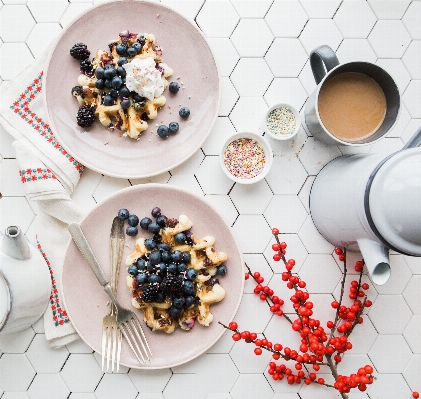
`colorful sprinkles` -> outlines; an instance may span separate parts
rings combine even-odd
[[[267,118],[267,127],[274,135],[279,136],[288,136],[293,134],[295,130],[296,126],[296,119],[294,114],[289,108],[285,107],[280,107],[272,110],[269,114]]]
[[[252,139],[240,138],[231,142],[224,151],[224,164],[229,172],[236,178],[245,179],[251,179],[257,176],[263,171],[265,164],[265,153],[263,148],[260,143]]]

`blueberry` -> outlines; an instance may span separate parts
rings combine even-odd
[[[186,107],[182,107],[179,111],[179,115],[183,118],[188,118],[190,114],[190,110]]]
[[[126,86],[122,86],[120,89],[118,95],[119,93],[120,98],[129,98],[130,96],[130,92]]]
[[[166,251],[163,251],[161,255],[161,258],[163,262],[167,263],[167,264],[171,262],[171,256],[170,252]]]
[[[169,125],[169,129],[170,133],[173,133],[174,134],[178,132],[179,128],[179,124],[176,122],[171,122]]]
[[[149,225],[152,221],[149,217],[145,217],[140,221],[140,225],[142,229],[147,230]]]
[[[171,316],[175,318],[179,316],[181,312],[181,309],[180,309],[176,307],[172,306],[169,308],[169,312],[170,316]]]
[[[153,222],[148,225],[148,230],[152,233],[154,234],[159,233],[159,232],[161,228],[156,222]]]
[[[137,275],[138,271],[137,267],[135,266],[130,266],[128,269],[128,273],[132,275]]]
[[[129,236],[136,236],[138,234],[138,230],[137,227],[129,226],[126,229],[126,234]]]
[[[173,263],[172,263],[168,265],[167,270],[168,273],[176,273],[177,271],[177,265]]]
[[[163,215],[160,215],[156,220],[157,224],[164,228],[165,226],[166,228],[166,225],[167,217]]]
[[[169,91],[174,94],[175,94],[179,91],[180,87],[178,83],[176,82],[171,82],[169,85]]]
[[[147,238],[145,241],[145,247],[149,250],[153,250],[156,246],[156,242],[152,239],[154,238]]]
[[[154,265],[152,266],[158,265],[161,261],[161,253],[159,250],[155,250],[151,252],[149,256],[149,264]]]
[[[161,273],[165,273],[167,269],[167,265],[165,263],[161,262],[160,264],[159,262],[158,269],[158,271],[159,269]]]
[[[143,258],[139,258],[136,263],[136,266],[139,271],[141,271],[145,270],[146,266],[146,262]]]
[[[108,64],[105,64],[104,68],[105,70],[109,69],[113,69],[114,67],[115,66],[111,63],[106,63]]]
[[[106,85],[104,86],[110,89],[112,88],[112,80],[110,79],[106,79],[104,83]]]
[[[123,65],[128,63],[128,61],[126,57],[120,57],[118,60],[117,64],[119,65],[117,66],[123,66]]]
[[[98,67],[95,72],[95,76],[99,79],[102,79],[104,76],[104,71],[106,70],[102,69],[104,68]]]
[[[171,254],[171,258],[173,262],[178,263],[182,261],[182,255],[181,251],[177,250],[175,251]]]
[[[160,125],[157,130],[157,132],[158,136],[162,138],[162,139],[166,139],[169,135],[169,129],[168,127],[164,125]]]
[[[217,267],[217,274],[220,275],[225,275],[227,272],[228,271],[226,266],[225,265],[221,265]]]
[[[127,98],[123,98],[120,104],[123,110],[124,109],[129,109],[131,104],[130,100]]]
[[[157,296],[156,297],[155,302],[161,303],[165,301],[165,294],[162,292],[158,292]]]
[[[111,89],[109,93],[109,94],[115,101],[118,97],[118,93],[116,89]]]
[[[128,219],[129,215],[129,211],[127,209],[123,208],[118,211],[118,216],[121,220],[125,220]]]
[[[191,256],[190,252],[189,252],[185,251],[187,252],[182,252],[182,261],[187,264],[188,262],[189,264],[191,260]]]
[[[138,274],[137,273],[136,280],[139,284],[145,283],[147,281],[148,277],[146,273],[142,272]]]
[[[186,240],[186,235],[183,233],[179,233],[177,234],[176,234],[174,238],[176,243],[179,244],[185,244]]]
[[[95,87],[98,89],[103,89],[105,86],[105,81],[102,79],[98,79],[95,83]]]
[[[156,207],[152,209],[151,214],[152,216],[156,218],[160,216],[161,214],[161,209],[158,207]]]
[[[186,278],[189,280],[195,280],[197,277],[197,271],[195,269],[191,268],[189,268],[186,273]]]
[[[127,49],[127,55],[130,57],[132,57],[136,56],[137,52],[135,48],[131,47]]]
[[[125,54],[127,50],[127,46],[124,44],[121,43],[116,46],[116,50],[119,55],[123,55]]]
[[[170,252],[171,250],[171,246],[169,244],[165,243],[160,243],[158,246],[158,250],[159,248],[162,252],[166,251]]]
[[[107,79],[113,79],[116,75],[116,69],[115,71],[114,67],[113,67],[106,69],[104,72],[104,78]]]
[[[135,49],[135,50],[137,54],[141,53],[142,49],[143,46],[138,42],[136,42],[132,44],[132,48]]]
[[[123,78],[124,77],[126,76],[126,71],[122,66],[118,66],[120,67],[117,67],[117,75]]]
[[[111,95],[106,95],[103,100],[103,104],[107,106],[111,106],[114,105],[114,100]]]
[[[190,281],[186,280],[183,285],[183,292],[188,295],[195,295],[196,291],[194,284]]]
[[[128,224],[131,226],[135,227],[137,226],[139,222],[139,218],[135,215],[133,214],[129,216],[128,220]]]
[[[148,273],[150,274],[155,273],[156,270],[154,266],[149,262],[147,265],[147,269],[146,267]]]
[[[184,305],[186,308],[192,305],[193,305],[194,301],[194,297],[189,295],[190,296],[185,296],[185,300]]]
[[[136,92],[132,92],[132,97],[135,102],[141,102],[145,101],[145,98],[141,96],[137,93]]]
[[[152,283],[152,284],[156,283],[160,283],[162,279],[161,278],[161,277],[155,274],[151,274],[148,278],[148,282]]]
[[[173,306],[177,308],[182,308],[185,302],[185,298],[183,297],[177,297],[175,298],[174,298],[173,302]]]
[[[181,273],[186,271],[187,269],[187,268],[186,264],[182,263],[179,263],[177,266],[178,273],[179,272]]]
[[[115,89],[119,89],[122,85],[123,83],[121,78],[116,76],[116,77],[113,78],[112,83],[112,87]]]

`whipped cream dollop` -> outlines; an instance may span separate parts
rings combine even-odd
[[[123,65],[123,67],[126,71],[126,85],[129,90],[137,92],[140,96],[145,97],[151,101],[162,94],[164,90],[164,83],[161,77],[161,72],[155,68],[155,62],[153,58],[149,57],[148,58],[142,59],[135,58],[129,63]]]

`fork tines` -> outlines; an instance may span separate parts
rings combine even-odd
[[[144,363],[151,360],[152,356],[152,353],[142,328],[137,318],[132,316],[130,319],[120,324],[120,329],[129,345],[139,362]]]

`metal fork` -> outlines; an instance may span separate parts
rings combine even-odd
[[[121,351],[122,333],[118,326],[116,319],[117,312],[113,303],[111,303],[109,313],[103,318],[102,351],[102,371],[104,371],[105,356],[107,360],[107,365],[106,372],[109,373],[109,364],[111,359],[111,372],[114,373],[114,365],[116,362],[116,372],[119,372],[120,357]],[[116,294],[118,279],[122,254],[124,247],[124,223],[120,218],[115,217],[112,224],[110,239],[110,255],[111,273],[110,284],[112,290],[115,296]]]
[[[112,290],[110,285],[97,260],[79,225],[77,223],[73,223],[68,226],[68,229],[74,241],[85,258],[104,290],[109,296],[115,306],[117,313],[117,323],[122,333],[134,354],[140,363],[144,363],[151,360],[152,356],[152,353],[141,326],[135,314],[131,311],[120,306]]]

